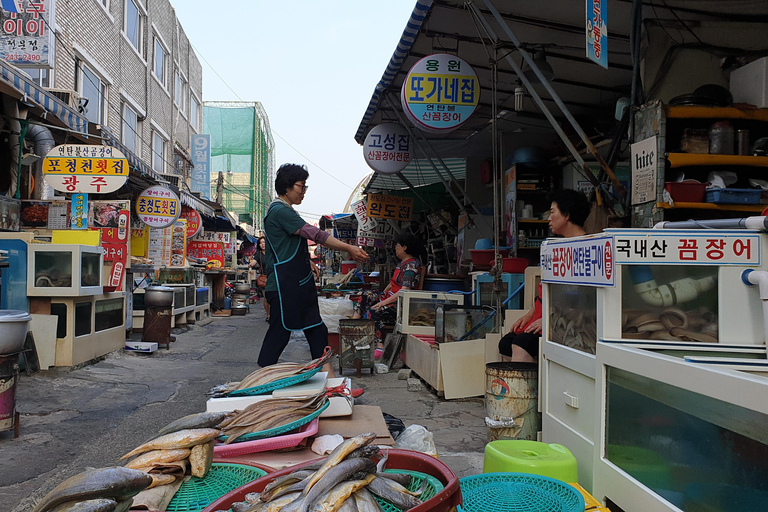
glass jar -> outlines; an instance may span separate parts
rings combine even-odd
[[[709,129],[709,152],[712,154],[734,155],[734,129],[730,122],[726,121],[720,121],[711,125]]]

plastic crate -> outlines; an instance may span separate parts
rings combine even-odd
[[[459,480],[464,503],[459,507],[459,511],[472,512],[583,512],[585,508],[585,501],[581,493],[566,483],[549,477],[523,473],[506,473],[502,472],[469,476]]]
[[[166,509],[169,512],[197,512],[201,511],[210,504],[222,496],[243,485],[256,480],[268,474],[266,470],[251,465],[224,463],[213,463],[210,470],[204,478],[192,477],[181,485]]]
[[[389,456],[387,464],[388,469],[399,469],[419,472],[436,478],[444,487],[434,496],[417,507],[412,508],[409,512],[450,512],[462,503],[462,499],[458,479],[452,471],[442,461],[422,453],[408,450],[388,449],[387,452]],[[244,501],[246,494],[253,492],[261,492],[268,483],[276,478],[290,473],[303,466],[311,464],[322,459],[317,459],[296,466],[288,467],[242,486],[210,504],[203,512],[213,512],[219,510],[228,510],[234,503]]]
[[[762,191],[761,189],[740,189],[721,188],[717,189],[710,189],[706,190],[706,202],[710,203],[725,204],[759,204]]]
[[[706,184],[695,181],[683,181],[681,182],[665,182],[665,188],[670,194],[673,201],[682,202],[702,202],[704,198],[706,190]]]

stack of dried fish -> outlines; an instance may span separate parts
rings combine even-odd
[[[222,432],[217,428],[211,428],[217,426],[227,417],[227,413],[215,412],[206,412],[183,417],[165,426],[158,432],[159,436],[141,445],[122,457],[122,460],[137,455],[139,456],[127,463],[125,467],[148,473],[152,478],[151,488],[176,482],[177,478],[189,472],[192,476],[203,477],[209,470],[212,464],[214,440]]]
[[[271,398],[251,404],[242,410],[236,410],[225,420],[221,422],[222,435],[228,436],[224,444],[232,443],[244,434],[259,432],[289,424],[317,411],[326,404],[328,398],[324,391],[307,397],[295,398]]]
[[[214,387],[208,394],[215,398],[226,397],[230,392],[262,386],[276,381],[282,379],[295,376],[322,366],[330,359],[334,353],[327,347],[325,352],[321,357],[314,360],[307,364],[295,363],[280,363],[258,369],[239,382],[231,382]]]
[[[415,493],[406,488],[412,482],[409,474],[383,472],[387,457],[382,457],[377,465],[371,458],[379,453],[378,447],[369,445],[375,437],[375,433],[366,433],[343,442],[324,460],[312,465],[303,467],[289,474],[276,478],[267,485],[260,494],[247,495],[245,502],[235,503],[232,507],[233,512],[381,512],[373,494],[402,510],[408,510],[422,503],[418,497],[424,492],[425,484]]]

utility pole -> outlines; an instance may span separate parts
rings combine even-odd
[[[223,173],[224,172],[220,171],[218,173],[216,189],[216,202],[221,205],[222,204],[223,182]]]

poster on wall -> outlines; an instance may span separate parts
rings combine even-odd
[[[181,219],[174,222],[173,226],[167,229],[171,229],[171,266],[179,267],[185,265],[185,260],[187,240],[187,221]]]
[[[152,260],[154,265],[165,266],[171,266],[171,228],[150,228],[147,241],[148,248],[147,257]]]
[[[658,154],[657,145],[657,138],[654,136],[631,145],[631,178],[632,182],[631,189],[632,192],[631,201],[633,205],[654,201],[657,199],[657,158]]]
[[[54,61],[54,31],[50,28],[55,26],[55,0],[4,0],[0,12],[0,60],[22,67],[47,68],[52,68]]]
[[[181,204],[177,195],[170,189],[161,185],[157,185],[148,188],[141,192],[136,204],[136,212],[140,220],[146,224],[151,228],[164,228],[172,225],[178,218],[181,212]]]
[[[394,174],[403,170],[410,162],[412,153],[410,136],[403,126],[393,123],[386,123],[375,126],[368,134],[363,144],[363,151],[366,162],[374,171],[384,174]]]
[[[0,196],[0,231],[19,231],[20,225],[21,201],[16,199],[5,196]]]

